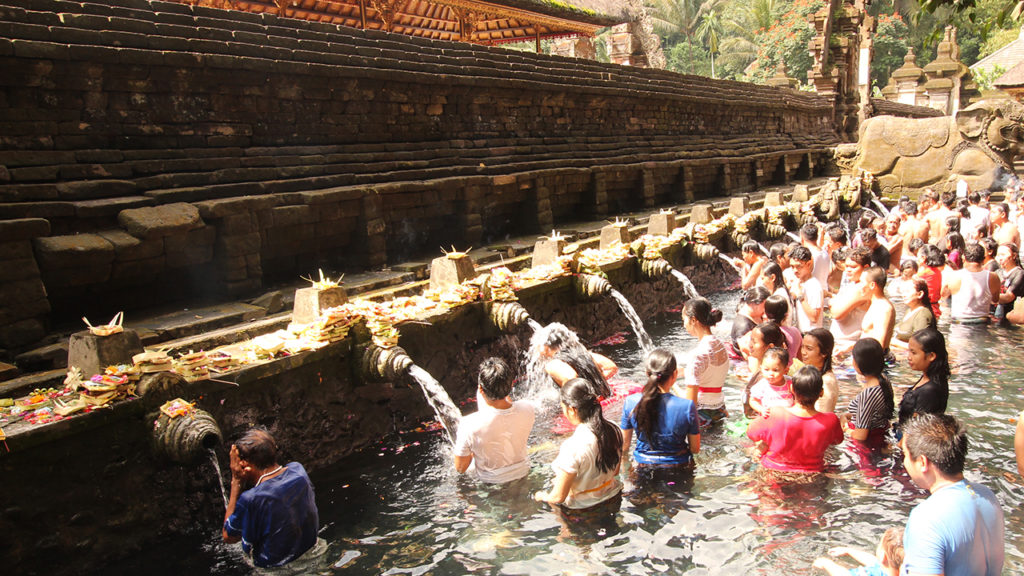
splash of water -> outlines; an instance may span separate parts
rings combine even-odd
[[[878,212],[871,208],[864,206],[863,206],[861,211],[866,212],[872,214],[877,218],[881,218],[881,216]]]
[[[219,487],[220,487],[225,508],[228,506],[228,499],[227,492],[224,485],[224,480],[222,472],[216,452],[212,448],[208,450],[212,464],[215,469]]]
[[[610,292],[611,297],[614,299],[630,324],[639,341],[645,357],[654,349],[653,341],[645,329],[642,321],[629,301],[620,292],[613,288]]]
[[[420,387],[428,403],[433,409],[440,423],[445,430],[449,441],[454,444],[461,412],[455,405],[448,394],[435,378],[422,368],[414,364],[406,371],[409,375]]]
[[[739,274],[742,275],[742,267],[738,264],[731,258],[724,254],[719,253],[719,258],[725,262],[733,269]]]
[[[531,318],[527,318],[528,326],[535,332],[543,328],[543,327],[540,323],[535,320]]]
[[[889,215],[889,211],[884,204],[880,202],[878,198],[872,197],[871,201],[874,206],[878,207],[881,212],[887,219]]]
[[[794,233],[790,231],[787,231],[787,236],[788,236],[796,242],[801,242],[800,237],[798,236]]]
[[[701,296],[697,289],[686,275],[682,272],[673,268],[670,273],[683,285],[684,292],[688,298],[697,298]]]

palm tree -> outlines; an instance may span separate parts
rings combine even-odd
[[[704,14],[696,31],[698,38],[708,46],[711,59],[711,72],[712,78],[716,78],[715,69],[715,55],[719,52],[721,36],[723,31],[721,18],[717,9],[712,9]]]
[[[727,64],[730,69],[737,70],[743,70],[757,58],[759,47],[756,41],[756,35],[761,31],[766,30],[776,21],[779,0],[751,0],[750,2],[738,3],[731,5],[723,20],[723,33],[725,37],[721,42],[720,50],[721,60]]]
[[[693,40],[706,14],[726,4],[729,0],[652,0],[652,18],[655,31],[662,36],[670,36],[674,34],[680,34],[686,37],[692,49]],[[693,62],[691,51],[691,74]]]

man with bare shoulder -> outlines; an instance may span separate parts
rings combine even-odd
[[[984,249],[980,244],[972,243],[964,248],[964,268],[943,276],[942,297],[951,297],[951,317],[954,322],[973,324],[986,323],[990,320],[991,306],[999,304],[999,299],[1001,283],[998,275],[982,267]]]
[[[869,304],[862,320],[861,338],[875,338],[882,346],[883,350],[888,352],[896,321],[895,309],[892,303],[885,297],[884,292],[887,278],[885,270],[877,266],[873,266],[862,273],[861,280],[865,287],[865,293],[869,295]]]
[[[956,215],[952,208],[955,202],[955,195],[951,192],[945,192],[939,198],[939,202],[935,203],[933,208],[925,217],[929,227],[929,241],[934,242],[949,232],[945,223],[947,216]]]
[[[849,351],[861,336],[863,319],[870,304],[870,296],[866,291],[862,276],[871,263],[870,250],[862,245],[848,251],[845,263],[845,268],[849,278],[849,283],[841,287],[838,293],[833,297],[831,305],[832,321],[830,330],[835,340],[834,354],[841,355]]]
[[[998,244],[1013,244],[1020,245],[1020,236],[1018,228],[1009,218],[1010,211],[1007,203],[993,203],[990,208],[991,234]]]
[[[901,224],[900,229],[900,233],[904,239],[904,245],[909,246],[912,239],[917,238],[926,243],[928,239],[929,228],[927,222],[920,217],[921,211],[917,203],[909,201],[903,205],[906,218]]]

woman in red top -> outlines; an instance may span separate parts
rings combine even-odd
[[[937,295],[941,294],[942,280],[942,269],[946,263],[944,254],[935,245],[925,244],[918,250],[918,257],[919,271],[916,276],[925,280],[928,286],[928,292],[932,299],[931,304],[932,312],[936,319],[940,317],[941,313],[939,306],[940,299]]]
[[[833,413],[822,413],[815,410],[815,403],[824,390],[820,372],[812,366],[803,366],[792,379],[791,389],[796,401],[793,406],[772,408],[767,418],[758,418],[751,423],[747,432],[749,438],[754,441],[761,454],[761,462],[764,467],[779,471],[803,473],[814,473],[824,471],[824,454],[829,446],[841,443],[844,437],[839,418]]]

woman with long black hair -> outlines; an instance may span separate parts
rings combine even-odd
[[[700,433],[696,404],[691,400],[669,393],[678,375],[677,363],[673,352],[660,348],[651,352],[646,363],[647,381],[642,391],[626,398],[623,407],[621,426],[623,433],[622,453],[624,458],[630,450],[634,429],[637,437],[636,447],[633,453],[634,460],[641,465],[684,465],[692,462],[692,455],[700,451]]]
[[[885,363],[885,353],[880,343],[873,338],[864,338],[856,341],[852,352],[853,364],[857,373],[863,380],[862,389],[849,404],[849,413],[843,415],[843,419],[850,429],[850,436],[855,440],[871,445],[877,445],[883,443],[885,435],[889,429],[895,406],[892,385],[884,373]]]
[[[622,434],[619,428],[604,418],[598,397],[593,393],[593,385],[582,378],[574,378],[565,383],[560,389],[560,398],[563,415],[576,427],[574,433],[561,446],[558,455],[551,465],[555,473],[552,489],[534,493],[534,500],[573,509],[589,508],[616,497],[621,493],[622,484],[618,477],[621,456]]]
[[[920,371],[922,375],[912,387],[905,391],[899,405],[898,423],[900,427],[914,415],[928,413],[943,414],[947,408],[949,393],[948,381],[950,376],[950,368],[944,336],[936,328],[926,328],[913,333],[908,342],[908,362],[912,370]]]
[[[528,353],[527,372],[530,385],[534,387],[546,380],[560,387],[574,378],[580,378],[589,383],[594,394],[599,397],[611,397],[612,391],[607,380],[617,373],[618,368],[613,361],[602,355],[591,352],[582,344],[576,334],[560,323],[552,323],[535,332],[531,339]]]

